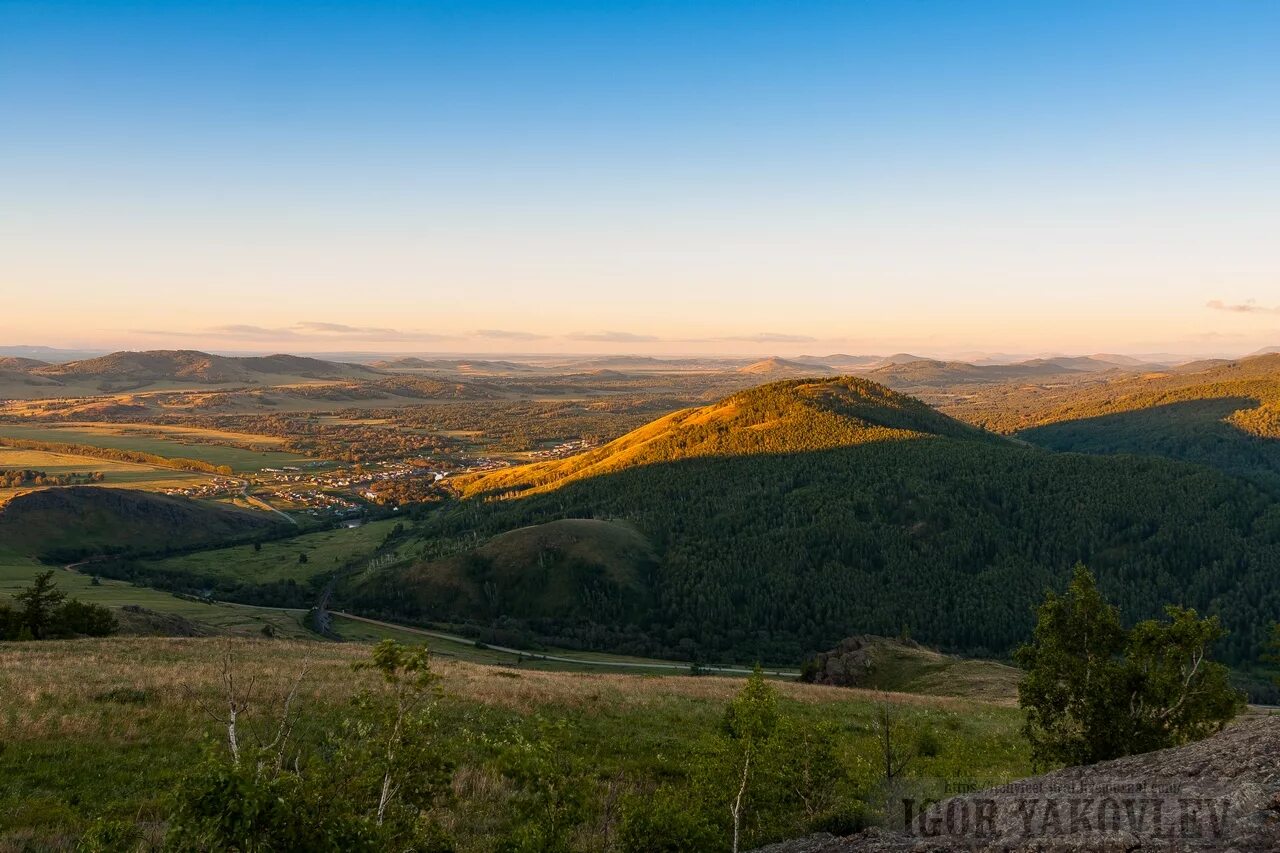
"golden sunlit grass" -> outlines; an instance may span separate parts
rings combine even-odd
[[[210,476],[193,472],[136,463],[41,451],[0,447],[0,469],[26,469],[42,471],[50,475],[82,474],[102,472],[105,479],[99,484],[105,486],[152,490],[180,487],[210,481]],[[25,486],[0,490],[0,504],[15,496],[41,487]]]
[[[155,719],[198,718],[199,700],[211,701],[219,692],[224,655],[230,651],[239,680],[255,682],[267,697],[282,693],[305,669],[307,673],[298,693],[305,701],[325,705],[341,704],[361,688],[374,686],[374,677],[352,666],[369,655],[367,645],[234,638],[109,638],[42,643],[0,643],[0,715],[8,741],[95,733],[126,740],[143,735]],[[458,699],[527,714],[549,707],[584,710],[606,708],[613,712],[645,709],[675,700],[726,703],[742,685],[741,678],[572,673],[500,667],[437,659],[434,664],[446,693]],[[799,703],[867,702],[886,697],[896,703],[955,712],[974,703],[953,698],[834,688],[778,681],[781,694]],[[124,690],[141,691],[149,697],[146,705],[123,717],[105,713],[100,697]],[[108,732],[99,727],[110,719],[113,724]]]

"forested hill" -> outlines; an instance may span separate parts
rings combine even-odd
[[[464,495],[547,489],[575,480],[643,465],[706,457],[733,457],[818,451],[876,442],[944,436],[996,441],[1000,440],[940,413],[920,401],[863,378],[841,377],[830,379],[800,379],[775,382],[737,393],[715,404],[676,412],[592,451],[566,459],[534,464],[457,481],[457,487]]]
[[[857,633],[896,635],[905,628],[917,639],[956,652],[1005,655],[1029,636],[1035,606],[1048,586],[1061,586],[1078,560],[1093,567],[1105,592],[1133,619],[1157,616],[1168,602],[1220,614],[1231,633],[1221,651],[1232,662],[1254,661],[1280,602],[1280,505],[1266,492],[1211,468],[1153,458],[1055,453],[973,431],[913,400],[864,381],[781,382],[662,419],[590,454],[472,480],[465,498],[437,516],[426,533],[439,553],[457,554],[507,530],[569,518],[618,519],[646,538],[645,564],[623,575],[615,563],[596,565],[585,542],[570,555],[536,547],[525,563],[555,581],[565,606],[514,619],[495,603],[510,599],[509,572],[479,552],[362,579],[349,593],[356,606],[409,618],[461,618],[530,632],[558,643],[655,654],[793,662]]]
[[[1034,425],[1015,433],[1019,439],[1055,450],[1111,454],[1124,453],[1155,455],[1208,465],[1262,486],[1280,498],[1280,354],[1270,354],[1226,363],[1110,382],[1039,402],[1022,417]]]

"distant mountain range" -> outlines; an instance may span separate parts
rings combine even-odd
[[[87,359],[55,363],[23,357],[0,358],[0,378],[32,385],[65,387],[68,393],[85,393],[114,389],[131,389],[158,383],[194,383],[200,385],[274,385],[308,381],[376,378],[385,375],[370,367],[284,354],[248,357],[220,356],[193,350],[159,350],[142,352],[124,351]]]

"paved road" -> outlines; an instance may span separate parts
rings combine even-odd
[[[521,656],[526,659],[568,663],[577,665],[596,666],[627,669],[648,669],[689,672],[692,665],[679,663],[634,662],[587,659],[540,653],[485,643],[484,648],[508,654]],[[480,645],[476,640],[433,630],[415,628],[354,615],[343,611],[333,611],[333,615],[373,625],[473,646]],[[754,671],[749,668],[723,666],[701,665],[700,671],[708,673],[747,675]],[[763,674],[782,677],[799,677],[799,671],[765,669]]]

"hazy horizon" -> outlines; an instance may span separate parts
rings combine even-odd
[[[1280,116],[1279,5],[1246,3],[673,3],[167,4],[0,2],[0,221],[0,342],[32,341],[70,348],[289,351],[767,354],[1004,352],[1244,354],[1280,342]]]

